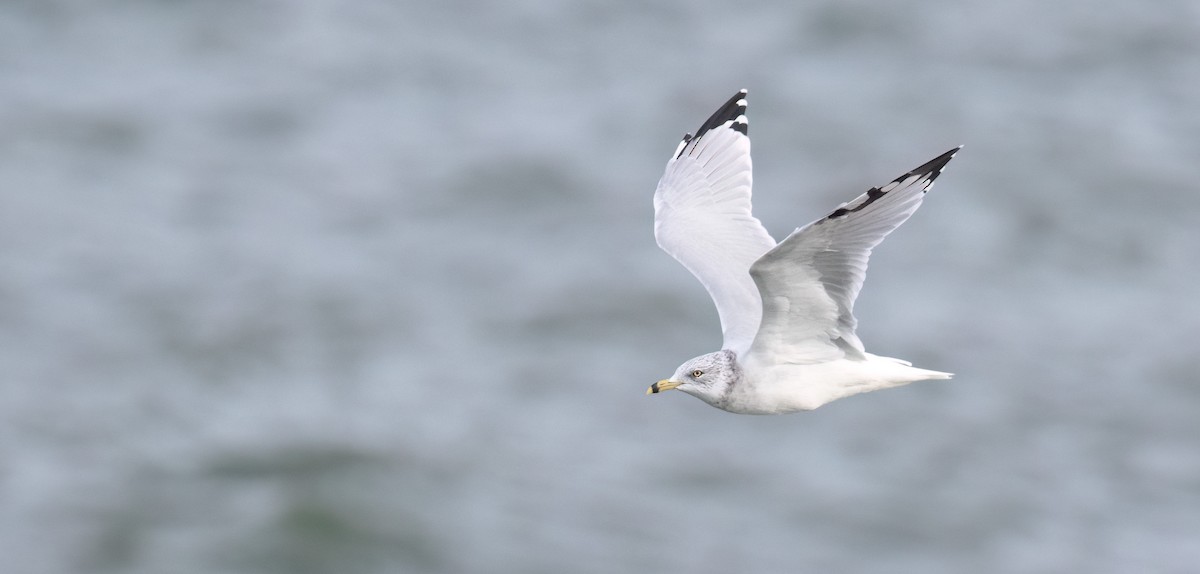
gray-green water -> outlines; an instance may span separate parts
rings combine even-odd
[[[0,555],[9,573],[408,572],[922,572],[1190,572],[1200,559],[1200,382],[1194,361],[1200,333],[1200,6],[1193,2],[756,2],[661,2],[626,7],[606,2],[45,1],[0,4]],[[741,87],[749,88],[758,213],[776,237],[957,144],[966,144],[918,214],[878,249],[857,310],[867,348],[958,376],[857,397],[802,415],[772,418],[730,416],[683,395],[642,396],[645,385],[720,343],[717,317],[700,285],[652,242],[650,195],[676,139]]]

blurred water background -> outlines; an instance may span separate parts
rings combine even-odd
[[[6,573],[167,573],[1064,572],[1194,572],[1200,562],[1200,379],[1195,369],[1200,327],[1200,3],[771,1],[511,2],[29,0],[0,3],[0,551]],[[802,415],[745,418],[718,411],[682,394],[643,397],[646,385],[721,342],[716,314],[699,283],[653,244],[651,192],[677,140],[741,87],[749,88],[758,215],[776,237],[958,144],[966,144],[917,215],[878,249],[857,310],[867,348],[958,376],[857,397]]]

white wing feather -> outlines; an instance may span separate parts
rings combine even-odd
[[[655,238],[660,247],[684,265],[703,284],[717,307],[724,337],[724,348],[743,353],[748,349],[759,327],[762,309],[759,291],[748,272],[752,264],[776,244],[751,211],[751,174],[750,143],[747,133],[745,90],[741,90],[705,122],[694,137],[686,135],[670,160],[655,192]]]
[[[944,167],[960,148],[956,148],[879,188],[875,188],[833,211],[830,215],[798,229],[753,264],[749,271],[760,292],[763,308],[761,326],[748,353],[756,360],[771,363],[810,364],[843,358],[862,359],[866,354],[855,332],[857,322],[853,314],[854,302],[861,288],[872,249],[913,214]]]

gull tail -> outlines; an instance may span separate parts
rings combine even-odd
[[[911,369],[922,376],[922,378],[917,380],[941,380],[950,379],[953,377],[953,373],[943,372],[917,368]]]
[[[870,354],[868,353],[869,358],[875,360],[893,363],[900,366],[897,374],[902,373],[901,377],[905,381],[899,384],[904,384],[924,380],[943,380],[953,378],[953,373],[944,372],[914,367],[911,362],[901,359]]]

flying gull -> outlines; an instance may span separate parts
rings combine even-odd
[[[854,302],[862,286],[871,250],[914,213],[960,145],[880,187],[875,187],[776,243],[751,212],[751,160],[748,134],[746,90],[741,90],[704,122],[694,135],[686,134],[669,161],[654,196],[656,238],[658,245],[692,272],[705,287],[716,305],[724,337],[722,350],[685,361],[671,377],[650,385],[647,395],[677,388],[725,411],[747,414],[776,414],[810,410],[842,397],[929,379],[949,379],[952,374],[913,367],[908,361],[869,354],[855,332]]]

